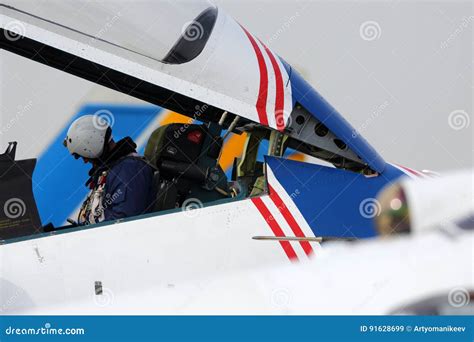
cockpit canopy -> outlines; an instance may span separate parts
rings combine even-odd
[[[12,3],[15,7],[0,5],[0,22],[2,27],[1,44],[2,48],[36,61],[193,118],[196,116],[196,108],[206,106],[206,111],[199,114],[199,120],[217,122],[225,114],[224,126],[228,128],[237,117],[236,130],[249,125],[255,125],[288,134],[294,141],[292,147],[328,161],[339,167],[358,171],[382,173],[386,163],[360,134],[288,64],[223,11],[205,1],[195,2],[104,2],[48,1],[37,4],[33,13],[25,12],[27,2],[22,0]],[[85,12],[80,6],[91,6]],[[81,16],[75,15],[80,10]]]
[[[95,41],[102,41],[157,61],[174,64],[188,61],[197,56],[202,50],[213,29],[217,16],[217,8],[207,1],[177,1],[170,2],[156,1],[115,1],[85,2],[74,0],[64,0],[60,1],[48,1],[35,3],[34,10],[34,15],[81,33],[90,37],[89,43],[93,45]],[[31,1],[20,1],[11,2],[16,9],[27,12],[31,11]],[[184,43],[187,47],[183,48]]]

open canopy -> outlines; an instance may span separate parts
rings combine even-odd
[[[206,2],[123,2],[111,2],[46,1],[32,6],[22,1],[11,2],[16,8],[0,5],[1,45],[4,49],[139,98],[202,120],[217,120],[225,111],[241,118],[239,124],[254,123],[282,131],[311,147],[332,153],[381,173],[386,164],[370,145],[294,70],[259,40],[241,26],[223,11]],[[196,113],[196,105],[206,104],[206,111]],[[87,11],[78,11],[82,6],[88,6]],[[234,118],[228,115],[227,123]]]
[[[88,36],[92,38],[91,43],[95,40],[103,41],[158,61],[163,61],[190,24],[202,13],[206,10],[215,7],[207,1],[175,1],[171,2],[157,1],[88,1],[66,0],[44,1],[33,3],[27,0],[15,0],[7,3],[21,11],[29,12],[33,15],[61,25]],[[189,28],[187,34],[192,38],[198,38],[198,32]],[[22,33],[21,27],[16,26],[17,33]]]

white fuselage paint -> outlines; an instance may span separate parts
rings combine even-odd
[[[466,289],[474,289],[472,273],[466,272],[472,265],[472,246],[474,238],[472,233],[462,233],[452,239],[437,231],[421,236],[366,241],[355,244],[339,243],[328,245],[309,262],[288,265],[287,261],[278,260],[278,255],[283,256],[281,250],[271,242],[251,241],[250,235],[263,233],[255,229],[249,229],[256,218],[244,204],[237,211],[221,208],[211,216],[203,216],[218,208],[202,210],[203,217],[192,219],[184,218],[184,213],[152,219],[142,225],[121,224],[3,246],[0,250],[2,258],[2,279],[8,281],[8,285],[1,288],[3,314],[273,314],[385,314],[410,303],[460,287]],[[95,295],[94,284],[99,280],[103,286],[101,295]],[[208,226],[198,226],[192,222],[207,220]],[[232,221],[219,225],[214,222],[218,218]]]
[[[183,64],[167,64],[86,35],[2,6],[0,10],[0,26],[7,28],[9,24],[19,22],[24,28],[23,34],[27,37],[69,53],[132,76],[155,85],[160,86],[221,109],[239,115],[255,122],[260,122],[256,106],[257,98],[259,97],[260,73],[256,55],[252,46],[244,31],[235,20],[220,9],[213,31],[204,49],[195,59]],[[267,88],[263,90],[268,96],[266,107],[270,127],[277,128],[275,120],[275,100],[276,88],[274,71],[267,54],[259,42],[266,64],[266,69],[269,74]],[[282,64],[276,56],[284,87],[283,95],[285,104],[283,110],[284,122],[286,123],[293,106],[289,76]],[[225,75],[229,75],[229,70],[235,70],[231,79]]]
[[[90,300],[94,294],[94,284],[98,281],[115,293],[146,290],[152,284],[163,285],[186,282],[192,279],[226,273],[274,263],[290,263],[278,242],[255,241],[252,236],[273,235],[267,224],[249,199],[188,211],[180,211],[141,219],[95,227],[90,227],[73,232],[68,232],[2,245],[0,249],[0,277],[19,288],[12,293],[19,291],[35,306],[22,307],[22,301],[8,301],[12,294],[4,293],[7,289],[0,288],[3,311],[11,312],[44,308],[54,305],[64,305],[78,301]]]

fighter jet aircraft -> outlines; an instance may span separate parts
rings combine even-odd
[[[166,267],[167,256],[160,254],[163,259],[161,264],[155,259],[146,262],[139,258],[121,260],[120,266],[128,270],[124,276],[116,262],[99,260],[91,272],[82,267],[82,263],[66,253],[45,253],[55,245],[36,244],[12,244],[0,249],[2,258],[8,257],[2,265],[1,292],[2,304],[0,313],[13,314],[48,314],[52,315],[75,314],[281,314],[377,314],[472,315],[474,292],[472,246],[474,242],[472,188],[464,186],[473,180],[472,170],[450,174],[440,178],[416,180],[406,179],[386,188],[378,198],[382,209],[375,223],[383,238],[369,240],[329,242],[322,247],[311,261],[299,264],[285,265],[280,262],[264,263],[257,261],[253,267],[239,268],[229,264],[229,254],[223,256],[228,260],[226,266],[211,270],[203,255],[201,262],[182,265],[170,261]],[[91,273],[96,275],[94,286],[85,280]],[[67,262],[55,260],[55,256],[66,257]],[[440,195],[446,189],[450,189],[449,196]],[[75,266],[72,270],[67,269],[67,264]],[[25,257],[18,260],[15,253]]]
[[[0,240],[2,306],[17,311],[35,309],[47,313],[47,308],[89,303],[84,298],[99,298],[109,289],[115,293],[140,293],[145,298],[165,295],[159,289],[170,289],[178,282],[274,264],[305,262],[320,255],[322,241],[336,239],[361,239],[381,235],[372,220],[382,208],[376,198],[381,189],[403,177],[426,178],[432,175],[385,161],[368,142],[283,59],[221,9],[207,3],[188,4],[185,8],[163,3],[147,4],[147,11],[156,11],[169,25],[165,33],[153,28],[153,22],[142,21],[138,12],[145,9],[139,5],[127,7],[126,14],[118,3],[105,3],[80,21],[67,14],[72,8],[58,6],[56,17],[6,5],[0,5],[1,48],[16,57],[31,60],[173,111],[192,119],[189,123],[173,122],[154,128],[146,144],[145,155],[156,167],[156,204],[151,214],[85,226],[67,225],[59,226],[41,221],[32,188],[35,160],[15,160],[16,143],[11,143],[0,159]],[[242,155],[234,160],[230,180],[219,162],[229,136],[245,137]],[[305,162],[288,159],[288,150],[307,156]],[[114,13],[116,19],[104,26],[102,12]],[[55,206],[49,202],[41,206]]]

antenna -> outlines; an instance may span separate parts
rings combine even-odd
[[[10,142],[9,141],[8,146],[4,154],[0,154],[0,161],[14,161],[15,159],[17,143],[15,140],[14,142]]]
[[[322,243],[320,242],[337,241],[347,241],[349,242],[357,240],[356,238],[332,237],[306,237],[286,236],[282,237],[272,236],[254,236],[251,238],[255,240],[274,241],[300,241],[317,242]]]

